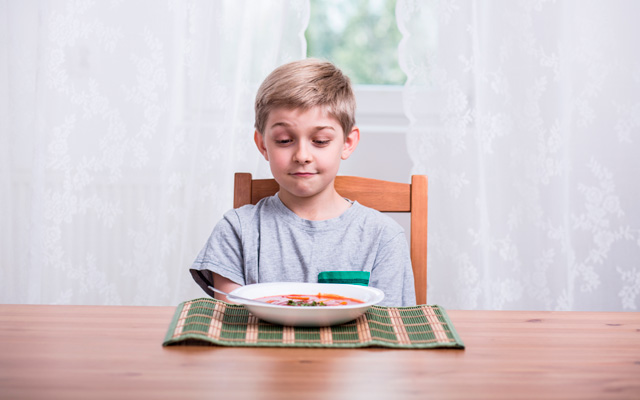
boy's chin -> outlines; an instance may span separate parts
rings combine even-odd
[[[328,189],[327,185],[317,185],[305,184],[291,185],[293,184],[284,185],[280,184],[280,190],[285,192],[284,196],[291,198],[306,199],[316,196],[323,193]]]
[[[322,191],[310,189],[286,188],[283,188],[281,185],[281,192],[284,191],[284,195],[288,198],[307,199],[315,196]]]

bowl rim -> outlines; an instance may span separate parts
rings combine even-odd
[[[337,307],[322,307],[318,306],[302,307],[294,307],[283,305],[277,305],[268,303],[260,304],[246,302],[241,299],[233,298],[235,303],[244,305],[250,307],[261,307],[278,309],[301,310],[307,310],[310,312],[321,310],[339,310],[358,309],[364,307],[370,307],[379,303],[384,299],[385,295],[383,291],[374,287],[357,285],[332,283],[291,282],[267,282],[245,285],[231,291],[230,294],[234,294],[240,296],[249,297],[240,293],[258,286],[264,287],[286,285],[297,285],[313,287],[317,287],[318,285],[336,287],[349,286],[365,292],[369,292],[373,294],[373,298],[366,302],[357,304],[336,306]]]

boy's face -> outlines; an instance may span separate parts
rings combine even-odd
[[[356,147],[359,140],[359,131],[355,126],[346,138],[339,122],[319,106],[307,110],[278,108],[271,111],[265,125],[265,132],[255,132],[255,141],[258,148],[270,165],[273,176],[280,185],[282,197],[304,198],[325,194],[332,195],[335,191],[333,183],[339,169],[340,161],[348,158]]]

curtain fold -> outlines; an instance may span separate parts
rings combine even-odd
[[[414,166],[413,173],[427,174],[430,178],[429,263],[429,302],[462,309],[633,310],[640,306],[640,194],[637,173],[640,169],[640,65],[640,55],[635,42],[640,33],[634,17],[640,13],[639,3],[623,1],[481,1],[462,2],[397,0],[396,18],[403,37],[400,47],[400,64],[408,77],[403,93],[405,110],[410,120],[407,145]]]
[[[253,102],[259,83],[278,65],[306,56],[304,34],[309,18],[309,1],[152,1],[118,2],[36,1],[15,2],[0,1],[2,28],[0,47],[0,144],[2,148],[0,164],[0,216],[2,241],[0,251],[0,302],[17,303],[167,305],[202,295],[187,270],[222,213],[232,207],[233,172],[244,171],[268,178],[270,172],[253,145]]]

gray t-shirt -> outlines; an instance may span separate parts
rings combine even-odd
[[[386,294],[381,306],[406,306],[415,305],[414,281],[408,245],[402,227],[389,217],[377,211],[354,202],[350,208],[337,218],[321,221],[312,221],[301,218],[285,206],[277,195],[261,199],[256,205],[249,205],[228,211],[214,229],[208,241],[197,257],[190,270],[197,283],[209,294],[214,294],[207,286],[212,285],[214,272],[240,285],[268,282],[318,282],[318,273],[325,271],[370,271],[369,286],[381,289]]]

